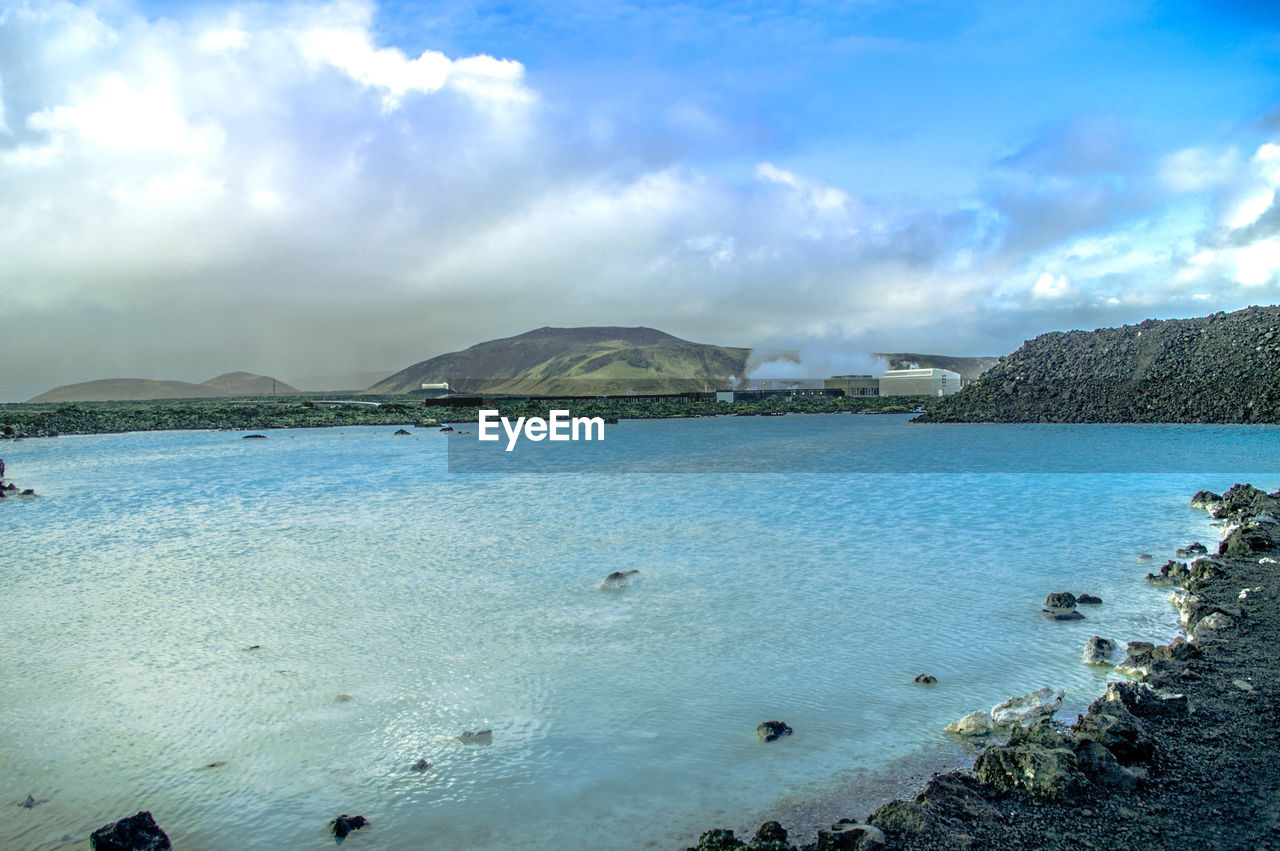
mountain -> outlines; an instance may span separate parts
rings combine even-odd
[[[31,402],[63,402],[211,398],[221,395],[215,390],[200,384],[178,381],[122,378],[118,379],[104,379],[59,386],[29,400]]]
[[[198,384],[176,380],[122,379],[105,379],[59,386],[29,400],[30,402],[133,401],[171,399],[213,398],[235,396],[294,395],[300,391],[273,378],[245,372],[231,372]]]
[[[1024,344],[959,393],[929,402],[929,412],[917,419],[923,422],[1076,422],[1279,423],[1280,414],[1280,306],[1270,305],[1196,318],[1145,322],[1115,328],[1042,334]]]
[[[299,393],[297,389],[272,377],[259,375],[241,371],[223,374],[202,383],[202,386],[215,390],[219,396],[255,395],[295,395]]]
[[[449,382],[452,391],[552,395],[585,395],[714,389],[744,372],[749,350],[694,343],[651,328],[595,327],[563,328],[545,327],[516,336],[480,343],[462,351],[444,354],[409,367],[370,387],[368,393],[406,393],[420,390],[423,383]]]
[[[1000,358],[991,356],[977,357],[961,357],[912,353],[875,353],[872,357],[883,358],[887,363],[889,369],[928,368],[946,369],[958,373],[965,382],[975,379],[998,363]]]

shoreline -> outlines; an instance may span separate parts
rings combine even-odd
[[[1048,720],[1004,737],[974,741],[981,751],[971,768],[936,772],[922,785],[899,777],[906,794],[868,812],[857,799],[846,801],[845,811],[814,836],[801,805],[773,809],[792,823],[765,822],[753,836],[736,837],[733,830],[713,829],[700,834],[695,851],[832,851],[849,848],[932,849],[969,848],[1280,847],[1280,656],[1280,496],[1238,485],[1222,497],[1202,490],[1190,502],[1221,520],[1222,538],[1218,554],[1192,555],[1172,570],[1177,581],[1157,580],[1181,615],[1181,635],[1162,646],[1132,642],[1124,662],[1132,676],[1113,671],[1105,692],[1072,724]],[[814,817],[831,811],[825,804],[843,793],[838,787],[812,807]]]
[[[101,402],[64,404],[0,403],[0,440],[155,431],[218,430],[226,431],[387,425],[394,426],[434,427],[446,423],[476,423],[479,407],[423,406],[419,401],[401,398],[361,397],[366,400],[377,399],[377,405],[314,402],[308,399],[259,400],[231,403],[222,400],[178,402]],[[538,416],[545,419],[552,408],[570,410],[573,416],[600,416],[609,419],[660,419],[819,413],[912,413],[930,397],[828,397],[726,402],[612,399],[586,400],[493,400],[492,406],[507,418]]]

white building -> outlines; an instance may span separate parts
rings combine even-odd
[[[879,392],[881,396],[894,396],[915,395],[942,396],[957,392],[960,388],[961,378],[958,373],[943,369],[930,368],[920,369],[888,370],[879,379]]]
[[[445,382],[437,383],[422,383],[421,388],[427,397],[432,398],[448,396],[450,392],[449,384]]]

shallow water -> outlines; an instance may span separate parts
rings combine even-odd
[[[682,847],[711,825],[745,828],[840,779],[857,779],[899,759],[962,753],[940,730],[960,715],[1049,684],[1067,689],[1067,719],[1101,690],[1108,675],[1079,661],[1088,636],[1168,641],[1177,619],[1134,556],[1148,551],[1157,567],[1180,544],[1214,535],[1187,499],[1199,487],[1221,490],[1240,480],[1276,489],[1279,429],[1260,427],[914,427],[900,417],[795,416],[772,418],[625,422],[607,431],[608,470],[654,469],[625,475],[451,472],[447,438],[431,430],[393,438],[392,427],[268,432],[268,441],[240,441],[241,433],[179,431],[0,443],[12,478],[44,496],[0,504],[6,613],[0,624],[0,802],[49,798],[0,822],[0,847],[81,847],[94,827],[148,808],[180,848],[332,847],[326,822],[339,813],[364,813],[373,826],[350,836],[351,848]],[[1038,611],[1046,593],[1085,590],[1105,599],[1082,623],[1048,623]],[[797,732],[768,747],[756,742],[755,724],[777,717]],[[643,580],[619,593],[599,589],[609,571],[637,568]],[[462,745],[453,736],[492,727],[492,745]],[[932,689],[912,684],[920,671],[940,678]],[[434,764],[422,775],[408,769],[420,757]]]

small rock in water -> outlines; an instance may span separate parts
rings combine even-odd
[[[640,571],[636,569],[622,571],[616,571],[609,574],[605,579],[601,586],[601,590],[620,590],[629,586],[634,578],[638,577]]]
[[[991,711],[991,719],[996,726],[1029,727],[1044,719],[1049,718],[1061,707],[1065,692],[1060,689],[1056,691],[1047,687],[1026,695],[1012,698],[994,706]]]
[[[432,767],[432,763],[422,758],[420,758],[410,766],[410,770],[416,772],[424,772]]]
[[[1041,611],[1050,619],[1056,621],[1072,621],[1085,619],[1085,616],[1077,610],[1073,609],[1052,609],[1046,608]]]
[[[135,815],[104,826],[93,832],[90,837],[90,847],[96,851],[161,851],[172,848],[170,840],[156,822],[149,811],[141,811]]]
[[[946,726],[943,731],[962,736],[985,736],[990,734],[994,728],[990,713],[980,712],[974,712]]]
[[[213,769],[225,766],[227,763],[224,761],[214,761],[203,766],[202,768],[206,770],[209,769]]]
[[[331,828],[335,837],[342,838],[346,837],[351,831],[361,829],[370,823],[364,816],[360,815],[351,816],[343,814],[330,822]]]
[[[1117,648],[1116,642],[1110,639],[1094,635],[1090,638],[1083,654],[1084,661],[1089,664],[1109,664],[1111,658]]]
[[[792,735],[793,729],[784,722],[773,720],[763,722],[757,726],[757,735],[760,742],[765,743],[770,743],[784,736]]]
[[[353,698],[348,694],[342,693],[344,694],[338,694],[335,699],[335,702],[342,703],[350,702]]]
[[[1048,595],[1044,604],[1046,609],[1075,609],[1077,602],[1077,598],[1072,594],[1068,592],[1056,592]]]
[[[267,436],[262,434],[250,434],[245,436],[241,439],[266,439]]]
[[[1137,559],[1138,562],[1142,562],[1151,561],[1153,558],[1152,554],[1143,553],[1138,556]]]
[[[477,731],[465,731],[456,737],[458,741],[464,744],[488,744],[492,742],[492,729]]]
[[[914,678],[915,683],[923,685],[933,685],[937,683],[937,678],[931,675],[921,673]]]
[[[453,427],[445,425],[447,426],[443,426],[438,430],[442,433],[450,433],[454,431]]]
[[[394,436],[406,436],[412,433],[403,428],[401,428],[394,432]]]
[[[1102,602],[1101,598],[1088,594],[1081,594],[1076,599],[1076,603],[1084,605],[1100,605]]]

